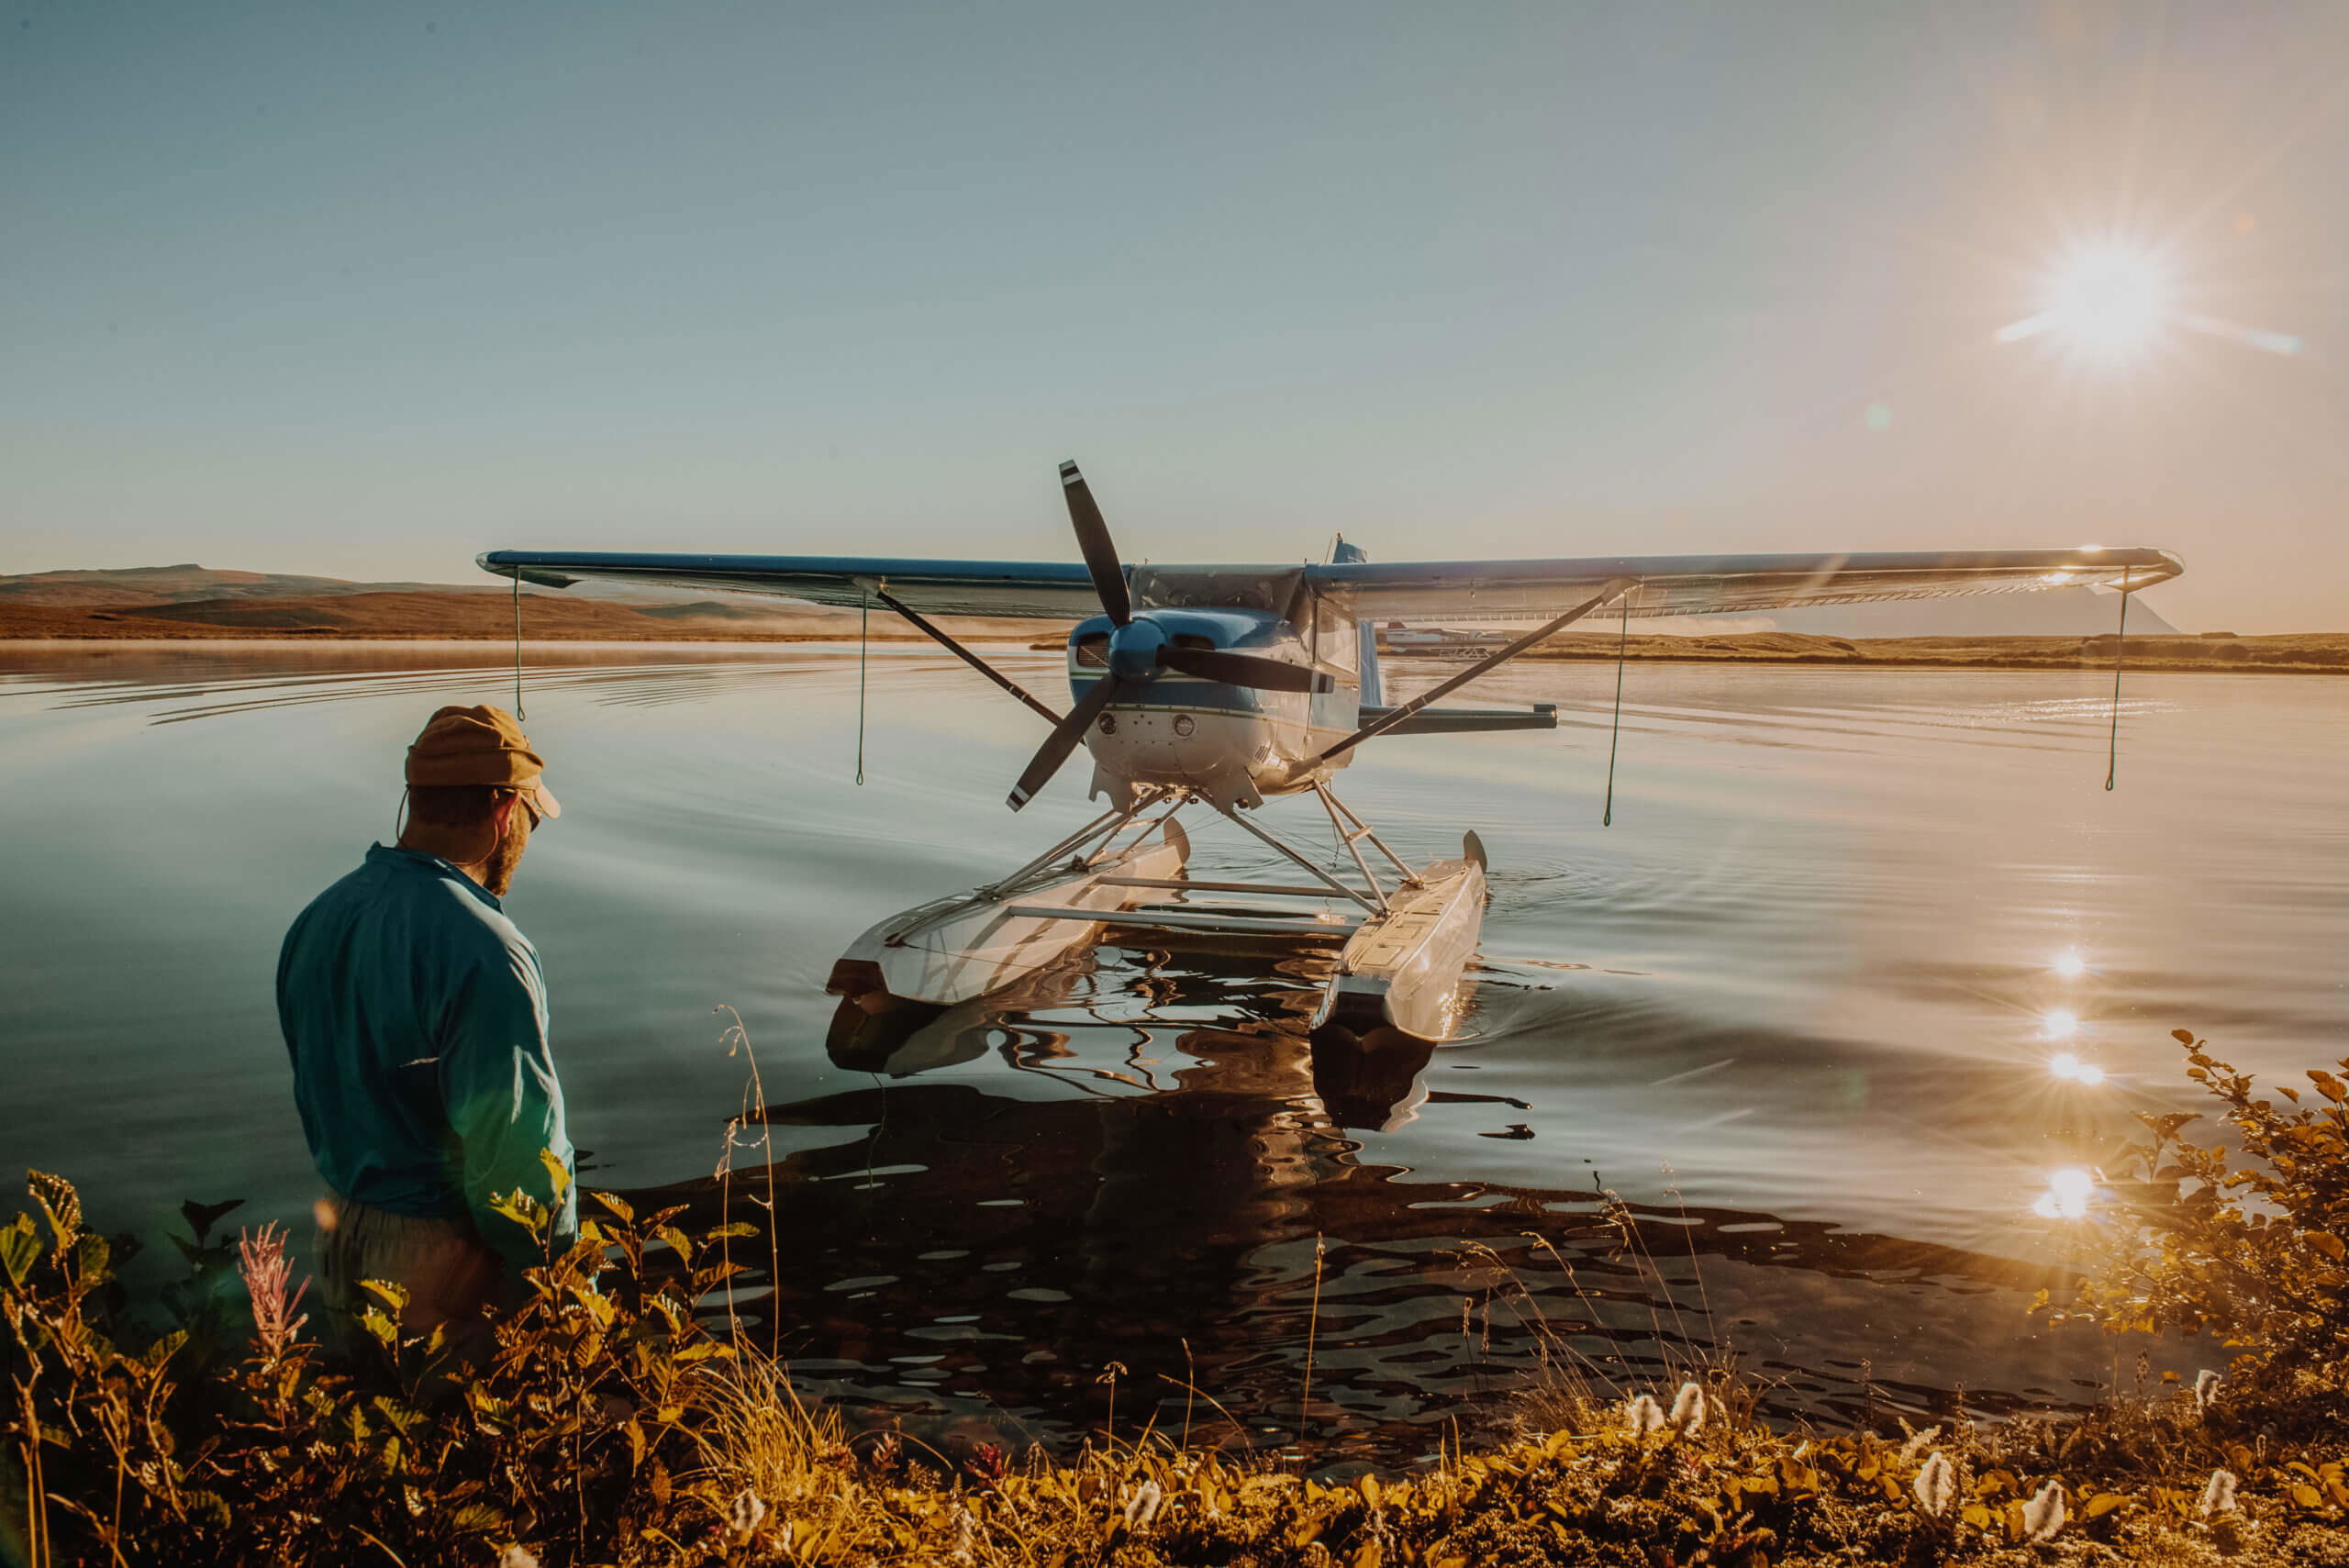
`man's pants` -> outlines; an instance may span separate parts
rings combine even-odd
[[[466,1218],[414,1218],[380,1210],[330,1191],[319,1206],[314,1247],[324,1298],[344,1351],[356,1360],[381,1359],[384,1348],[356,1321],[371,1307],[397,1320],[402,1339],[424,1336],[441,1327],[447,1353],[473,1366],[484,1363],[495,1346],[488,1318],[515,1305],[517,1291],[501,1257],[483,1241]],[[361,1284],[370,1279],[394,1284],[406,1291],[406,1306],[399,1312]]]

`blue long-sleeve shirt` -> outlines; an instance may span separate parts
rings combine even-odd
[[[551,1206],[553,1184],[540,1153],[547,1150],[575,1171],[560,1086],[549,1048],[546,993],[537,953],[494,896],[443,859],[376,844],[360,867],[311,902],[286,933],[277,973],[277,999],[302,1124],[319,1173],[331,1187],[357,1202],[403,1216],[470,1218],[482,1236],[518,1268],[540,1259],[525,1231],[492,1210],[491,1200],[519,1189]],[[575,1235],[575,1192],[567,1188],[555,1222],[558,1247]]]

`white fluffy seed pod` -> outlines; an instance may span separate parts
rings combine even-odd
[[[2061,1530],[2066,1521],[2067,1516],[2062,1483],[2050,1479],[2024,1507],[2023,1520],[2027,1539],[2034,1543],[2049,1541]]]
[[[2198,1375],[2192,1389],[2199,1410],[2207,1411],[2215,1400],[2223,1379],[2221,1373],[2213,1370],[2204,1369]]]
[[[1151,1526],[1163,1501],[1163,1488],[1153,1480],[1143,1480],[1134,1490],[1127,1500],[1124,1510],[1124,1518],[1129,1527],[1138,1530],[1145,1530]]]
[[[1635,1438],[1642,1438],[1661,1429],[1665,1423],[1664,1411],[1650,1395],[1642,1394],[1631,1400],[1626,1408],[1626,1423],[1628,1433]]]
[[[2233,1513],[2236,1508],[2236,1478],[2227,1469],[2220,1468],[2213,1471],[2201,1496],[2199,1509],[2199,1516],[2206,1519],[2211,1519]]]
[[[1706,1418],[1706,1401],[1704,1391],[1694,1380],[1684,1382],[1678,1391],[1669,1415],[1671,1424],[1692,1437],[1701,1431]]]
[[[1911,1489],[1920,1507],[1930,1516],[1936,1518],[1945,1517],[1954,1499],[1956,1485],[1954,1467],[1943,1453],[1937,1451],[1929,1456],[1914,1479]]]

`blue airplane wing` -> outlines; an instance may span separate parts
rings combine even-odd
[[[916,611],[932,614],[1076,620],[1099,612],[1100,606],[1082,562],[1028,562],[849,557],[495,550],[476,558],[483,570],[545,586],[564,587],[583,579],[598,579],[723,592],[769,595],[820,604],[857,606],[876,586]]]
[[[2105,586],[2134,591],[2178,575],[2184,567],[2173,554],[2153,549],[2087,546],[2040,550],[1630,557],[1503,561],[1341,562],[1303,567],[1307,584],[1346,606],[1363,619],[1434,622],[1547,620],[1599,594],[1613,581],[1631,583],[1631,614],[1642,617],[1731,613],[1791,606],[2030,591],[2063,586]]]
[[[1437,562],[1342,561],[1320,565],[1228,564],[1125,567],[1143,603],[1248,603],[1276,580],[1302,584],[1365,619],[1445,623],[1545,620],[1593,597],[1613,582],[1631,583],[1631,614],[1647,617],[2092,585],[2137,590],[2177,575],[2184,568],[2175,556],[2153,549],[2087,546],[2040,550],[1622,557]],[[1084,564],[890,558],[497,550],[477,558],[485,571],[557,588],[587,578],[786,597],[827,605],[858,606],[875,587],[922,613],[1075,620],[1099,612]]]

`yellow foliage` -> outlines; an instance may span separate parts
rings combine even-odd
[[[2197,1515],[2205,1476],[2222,1464],[2237,1480],[2226,1529],[2328,1529],[2349,1518],[2340,1424],[2290,1452],[2250,1419],[2219,1421],[2183,1391],[2062,1427],[2032,1422],[1887,1442],[1867,1432],[1774,1431],[1731,1384],[1713,1387],[1729,1414],[1696,1430],[1633,1437],[1609,1409],[1397,1474],[1309,1474],[1270,1456],[1179,1449],[1157,1435],[1091,1444],[1068,1458],[932,1452],[887,1432],[847,1433],[836,1413],[803,1404],[783,1366],[694,1316],[734,1270],[718,1246],[604,1193],[577,1244],[529,1272],[529,1299],[496,1329],[496,1351],[448,1398],[429,1396],[436,1342],[401,1339],[397,1289],[380,1287],[368,1323],[400,1360],[397,1390],[365,1388],[300,1343],[275,1358],[247,1354],[218,1331],[186,1329],[134,1351],[115,1348],[106,1252],[89,1246],[71,1184],[39,1176],[32,1218],[0,1227],[0,1341],[17,1405],[0,1424],[12,1470],[0,1498],[0,1540],[30,1542],[35,1562],[284,1563],[364,1560],[354,1541],[412,1568],[474,1568],[517,1551],[544,1564],[665,1568],[704,1563],[1041,1565],[1282,1564],[1455,1568],[1486,1562],[1749,1567],[1813,1562],[2005,1560],[2025,1539],[2024,1503],[2059,1481],[2078,1507],[2060,1532],[2106,1544],[2124,1560],[2186,1560],[2219,1527]],[[2189,1118],[2149,1118],[2148,1181],[2188,1188],[2134,1277],[2086,1298],[2107,1323],[2221,1321],[2259,1356],[2295,1347],[2297,1376],[2340,1378],[2339,1340],[2327,1337],[2344,1251],[2321,1211],[2348,1091],[2333,1074],[2310,1074],[2324,1107],[2276,1111],[2193,1043],[2191,1069],[2232,1106],[2246,1151],[2268,1163],[2249,1176],[2176,1137]],[[2304,1263],[2283,1307],[2222,1314],[2188,1239],[2239,1267]],[[1935,1460],[1941,1500],[1926,1513],[1918,1477]],[[2289,1217],[2267,1226],[2243,1195]],[[1965,1488],[1948,1507],[1951,1466]]]

